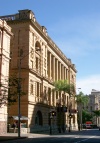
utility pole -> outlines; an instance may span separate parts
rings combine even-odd
[[[20,139],[20,116],[21,118],[20,109],[20,95],[21,87],[20,78],[21,64],[21,59],[19,59],[19,63],[18,72],[18,136]]]

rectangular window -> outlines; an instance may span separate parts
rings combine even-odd
[[[30,61],[31,65],[31,69],[33,69],[33,61]]]
[[[34,46],[34,33],[32,33],[32,46]]]
[[[46,56],[46,46],[45,48],[45,58]]]
[[[34,56],[34,51],[32,47],[31,50],[30,56],[33,60]]]
[[[30,92],[32,95],[33,93],[33,85],[32,83],[30,89],[31,87]]]

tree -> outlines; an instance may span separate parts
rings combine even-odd
[[[16,101],[17,103],[18,97],[18,91],[19,79],[21,84],[22,83],[24,79],[20,79],[22,78],[18,79],[15,75],[13,75],[7,80],[5,79],[4,81],[0,83],[0,90],[1,88],[0,93],[0,108],[2,105],[6,105],[9,106],[15,103]],[[20,93],[21,96],[26,94],[22,89]]]
[[[70,94],[68,95],[73,95],[75,93],[75,89],[74,84],[71,84],[67,81],[69,80],[57,80],[59,81],[55,81],[54,84],[55,89],[53,90],[60,91],[65,91],[63,92]]]
[[[70,102],[70,97],[74,95],[75,93],[75,89],[74,84],[69,83],[68,80],[59,80],[54,82],[54,88],[55,86],[54,90],[62,92],[60,91],[64,91],[64,93],[68,93],[69,95],[69,102]],[[60,123],[58,123],[60,127],[60,124],[64,124],[62,125],[65,126],[65,113],[63,112],[64,113],[60,112],[58,114],[58,122]],[[69,116],[69,133],[70,131],[71,123],[71,119]],[[71,104],[69,103],[69,113],[70,115],[71,108]],[[62,121],[61,123],[61,116],[63,116]],[[64,95],[65,97],[65,94]],[[62,114],[64,115],[61,115]]]
[[[87,104],[89,101],[89,97],[88,96],[83,94],[83,92],[80,92],[80,93],[76,95],[76,101],[79,106],[80,104],[83,105],[87,105]]]
[[[98,116],[96,117],[100,116],[100,110],[94,110],[96,111],[91,111],[96,115],[94,116]]]
[[[91,111],[93,112],[95,117],[96,117],[96,126],[97,124],[97,120],[100,115],[100,110],[94,110],[96,111]]]
[[[89,97],[88,96],[83,94],[83,92],[81,92],[77,95],[76,96],[76,100],[78,108],[78,126],[81,126],[81,130],[82,128],[82,109],[83,105],[87,105],[89,101]]]
[[[82,112],[82,123],[85,124],[87,120],[88,121],[92,121],[92,117],[93,117],[88,111],[83,109]]]

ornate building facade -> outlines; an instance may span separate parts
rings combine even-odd
[[[8,82],[5,82],[8,80],[9,74],[9,69],[10,53],[10,40],[12,35],[11,30],[11,28],[7,25],[6,21],[2,21],[0,18],[0,85],[4,86],[2,87],[0,86],[0,134],[2,133],[2,134],[7,132],[7,106],[5,106],[5,102],[8,102],[4,100],[6,99],[5,98],[3,93],[3,89],[2,88],[5,87],[3,88],[6,88],[7,90],[8,86]]]
[[[57,80],[63,80],[68,79],[69,83],[74,83],[72,84],[76,85],[76,71],[74,63],[73,65],[70,58],[69,60],[53,41],[49,36],[47,33],[47,29],[43,26],[40,26],[40,25],[36,20],[34,13],[30,10],[19,10],[19,13],[13,15],[3,16],[1,18],[6,20],[8,24],[12,29],[12,31],[14,35],[11,40],[11,57],[10,70],[10,74],[14,74],[18,75],[20,71],[20,77],[24,79],[23,84],[22,82],[21,89],[22,89],[27,93],[25,96],[21,97],[21,104],[20,108],[21,112],[21,116],[26,116],[28,117],[27,126],[29,130],[29,132],[33,132],[34,131],[39,130],[43,131],[49,129],[49,118],[48,114],[51,110],[55,110],[57,105],[57,102],[60,101],[61,106],[65,105],[68,109],[70,102],[68,101],[71,101],[73,110],[77,108],[76,107],[75,98],[69,98],[69,95],[62,92],[53,91],[54,85],[53,87],[53,82]],[[10,115],[17,116],[18,114],[18,107],[17,103],[11,107],[10,111]],[[74,114],[71,120],[72,127],[76,129],[77,127],[77,114]],[[65,119],[66,125],[69,125],[69,111],[67,110]],[[56,125],[56,120],[54,119],[53,125]],[[19,69],[19,65],[20,63],[20,67]]]

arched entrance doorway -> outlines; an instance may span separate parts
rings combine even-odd
[[[43,123],[43,119],[41,111],[37,111],[35,118],[35,125],[41,125],[42,127]]]

